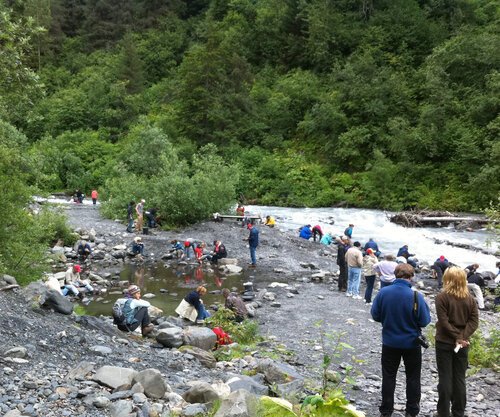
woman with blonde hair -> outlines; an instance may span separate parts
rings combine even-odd
[[[439,417],[450,417],[450,402],[451,404],[451,416],[456,417],[464,417],[466,402],[466,394],[465,375],[468,364],[468,348],[470,344],[469,339],[478,327],[478,309],[476,301],[468,292],[466,274],[460,267],[450,267],[444,272],[443,279],[444,288],[441,293],[437,295],[435,302],[437,316],[436,331],[436,359],[439,379],[438,388],[438,400],[437,409]]]
[[[206,310],[201,299],[201,298],[207,291],[206,287],[202,286],[198,286],[197,289],[187,294],[184,300],[196,309],[197,313],[196,321],[201,322],[211,316]]]

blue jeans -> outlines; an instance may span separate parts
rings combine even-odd
[[[134,219],[132,218],[130,218],[128,222],[127,231],[127,232],[132,233],[134,229]]]
[[[390,282],[382,281],[381,279],[380,284],[380,288],[381,288],[392,285],[392,282]]]
[[[206,310],[203,304],[200,304],[200,308],[198,309],[198,313],[197,320],[204,320],[210,316],[209,312]]]
[[[250,246],[250,251],[251,261],[252,265],[256,265],[256,247],[252,246]]]
[[[372,301],[372,295],[375,279],[375,275],[370,275],[372,276],[365,276],[366,284],[366,288],[364,297],[366,302],[369,303]]]
[[[362,269],[360,268],[348,267],[348,281],[347,292],[353,295],[359,295],[359,291],[360,281]]]

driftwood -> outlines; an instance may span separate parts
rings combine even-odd
[[[499,256],[500,255],[500,251],[497,251],[489,250],[471,245],[463,243],[456,242],[452,242],[448,240],[439,239],[437,238],[433,238],[434,243],[439,244],[445,244],[449,246],[461,248],[477,252],[480,252],[489,255]]]
[[[0,291],[4,291],[16,288],[19,288],[19,285],[13,284],[9,285],[3,287],[0,287]]]
[[[481,216],[472,217],[470,216],[461,216],[445,211],[424,211],[419,211],[401,212],[395,215],[390,216],[389,220],[394,223],[402,225],[406,227],[417,227],[434,226],[438,227],[443,226],[447,226],[452,223],[458,225],[459,228],[464,229],[476,229],[491,222],[488,218]]]

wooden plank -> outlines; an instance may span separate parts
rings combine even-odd
[[[460,222],[464,221],[469,222],[486,223],[490,222],[490,220],[483,218],[460,217],[427,217],[415,216],[415,219],[420,222]]]

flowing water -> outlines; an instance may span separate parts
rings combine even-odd
[[[399,248],[405,244],[409,245],[410,253],[414,253],[418,259],[432,264],[436,258],[443,254],[449,261],[464,267],[476,262],[480,265],[479,271],[496,271],[495,263],[499,260],[494,256],[471,250],[454,247],[450,245],[434,243],[433,238],[454,243],[466,244],[483,249],[491,249],[492,254],[498,250],[498,242],[495,242],[493,234],[485,229],[471,232],[463,231],[457,231],[452,228],[407,228],[390,222],[388,217],[394,213],[377,210],[346,208],[290,208],[259,206],[247,206],[246,210],[253,214],[270,215],[276,217],[279,227],[294,230],[305,224],[320,225],[324,232],[329,231],[334,235],[338,236],[342,235],[346,227],[351,223],[355,225],[352,238],[364,244],[371,236],[377,242],[382,253],[396,255]]]

